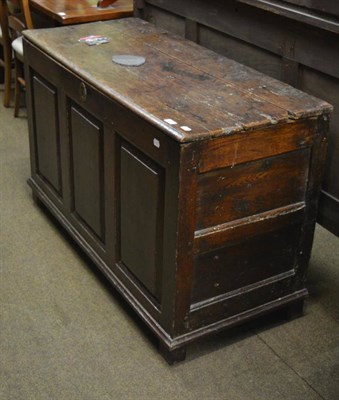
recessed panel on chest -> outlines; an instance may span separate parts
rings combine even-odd
[[[165,180],[165,172],[163,168],[133,146],[124,141],[120,141],[120,199],[119,212],[120,226],[119,232],[120,242],[119,256],[121,265],[132,275],[132,279],[136,279],[156,301],[160,303],[161,286],[163,231],[164,198]]]
[[[62,196],[60,160],[60,144],[58,116],[57,89],[45,80],[37,75],[32,76],[32,90],[33,100],[35,104],[34,115],[34,124],[36,140],[37,154],[36,166],[39,177],[56,193],[60,196]]]
[[[105,242],[104,231],[104,186],[103,129],[101,123],[87,113],[74,103],[70,103],[69,112],[70,125],[69,130],[71,145],[71,165],[72,173],[71,177],[72,185],[72,212],[79,222],[92,232],[101,242]]]

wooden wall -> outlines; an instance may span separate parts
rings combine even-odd
[[[329,230],[339,236],[339,17],[339,2],[335,0],[289,0],[283,1],[275,0],[135,0],[135,15],[151,22],[158,26],[185,37],[226,56],[294,86],[308,93],[325,100],[332,104],[335,108],[332,118],[326,169],[319,207],[318,221]]]

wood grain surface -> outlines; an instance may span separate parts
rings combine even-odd
[[[327,142],[329,104],[183,39],[169,34],[144,21],[135,18],[26,32],[25,48],[32,176],[29,181],[34,195],[46,205],[105,274],[109,280],[159,338],[161,352],[170,364],[185,358],[185,346],[194,340],[286,306],[294,315],[301,315],[303,298],[307,295],[305,276],[312,245],[317,203]],[[143,56],[147,60],[141,67],[127,67],[112,63],[112,56],[120,54]],[[110,43],[89,47],[78,38],[96,34],[107,36]],[[50,129],[47,121],[54,122],[55,129]],[[189,34],[194,35],[194,25]]]
[[[48,54],[109,96],[113,96],[123,104],[159,127],[177,140],[184,142],[232,134],[238,132],[320,114],[331,110],[331,105],[303,93],[285,84],[254,71],[235,62],[178,37],[169,36],[166,31],[157,29],[147,22],[134,18],[125,19],[54,29],[30,31],[25,34],[30,41],[39,43],[39,47]],[[112,56],[117,54],[131,54],[146,57],[146,63],[140,67],[125,67],[111,63]],[[88,46],[78,41],[82,36],[100,34],[109,37],[110,43],[99,46]],[[175,121],[175,125],[167,124],[168,119]]]
[[[61,25],[65,25],[90,22],[102,20],[107,20],[131,16],[133,13],[133,0],[118,0],[113,5],[106,8],[97,8],[97,0],[30,0],[30,4],[31,8],[47,16]]]

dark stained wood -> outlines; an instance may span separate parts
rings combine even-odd
[[[334,0],[319,1],[315,0],[212,0],[208,2],[201,0],[147,0],[137,3],[138,7],[136,15],[151,22],[160,28],[164,28],[183,37],[194,27],[194,34],[189,37],[201,45],[283,81],[334,105],[325,174],[318,215],[318,221],[335,234],[339,232],[339,180],[338,176],[339,148],[339,98],[337,94],[339,90],[339,70],[337,66],[339,62],[339,3]],[[238,79],[238,86],[243,81],[258,95],[273,100],[276,90],[271,86],[256,85],[239,73],[235,67],[234,78]],[[190,49],[193,45],[186,49],[188,62],[201,67],[203,59],[195,58]],[[171,49],[177,53],[181,51],[180,38]],[[298,113],[295,103],[289,110]],[[227,79],[233,71],[227,70]],[[301,98],[301,104],[299,111],[303,110]]]
[[[12,56],[12,51],[9,30],[7,14],[7,4],[4,0],[0,0],[0,26],[2,33],[0,40],[0,82],[4,84],[4,88],[3,103],[5,107],[9,107],[10,103],[11,88]]]
[[[324,159],[330,105],[187,41],[170,35],[141,20],[126,19],[117,21],[25,32],[26,73],[28,77],[28,96],[32,175],[29,181],[35,197],[45,204],[157,336],[162,354],[171,364],[185,358],[185,346],[192,341],[280,308],[295,306],[298,311],[307,293],[305,277],[312,244],[317,202]],[[47,182],[36,173],[39,157],[34,114],[43,115],[50,107],[35,101],[34,81],[39,78],[52,92],[60,139],[62,201],[57,202]],[[111,63],[112,54],[122,52],[128,44],[130,51],[145,57],[147,62],[141,67],[124,67]],[[109,44],[92,48],[78,42],[78,38],[93,32],[112,36]],[[40,129],[41,141],[49,137],[49,126],[43,122]]]
[[[338,69],[328,61],[338,60],[337,50],[339,45],[337,38],[339,27],[339,22],[336,20],[336,33],[324,31],[305,24],[298,24],[278,15],[267,13],[259,9],[232,1],[213,0],[214,13],[205,12],[211,5],[202,0],[188,0],[184,3],[179,0],[166,1],[160,0],[145,0],[144,17],[149,19],[160,28],[168,29],[184,36],[185,28],[185,18],[198,22],[199,32],[199,43],[216,51],[211,45],[222,47],[222,41],[215,43],[209,43],[202,37],[203,29],[207,27],[224,34],[223,40],[232,37],[252,45],[257,48],[265,50],[274,55],[282,56],[286,34],[293,35],[296,42],[294,53],[294,60],[302,64],[316,69],[329,75],[338,77]],[[178,17],[173,31],[166,23],[166,14],[171,18]],[[160,20],[152,16],[159,12],[159,8],[165,14]],[[222,53],[227,56],[227,45]],[[316,52],[320,57],[311,57]],[[261,70],[259,64],[257,69]]]
[[[307,1],[289,0],[282,1],[272,0],[236,0],[240,3],[244,3],[282,16],[291,18],[301,22],[313,24],[313,26],[322,28],[337,33],[339,33],[337,20],[330,15],[325,15],[321,13],[315,13],[312,9],[339,16],[339,8],[335,0],[319,1],[314,2],[306,0]],[[298,7],[294,6],[295,3]],[[324,3],[326,4],[319,4]]]
[[[339,165],[339,113],[336,106],[336,109],[331,116],[330,123],[330,133],[328,136],[328,150],[326,162],[326,171],[322,185],[322,189],[323,193],[322,197],[326,203],[333,203],[333,207],[321,207],[321,216],[328,218],[333,221],[333,224],[326,224],[326,226],[331,226],[335,227],[337,232],[339,231],[339,181],[338,177]],[[320,74],[316,71],[308,68],[300,68],[300,74],[299,85],[307,92],[314,94],[317,94],[323,98],[325,98],[333,104],[337,104],[338,100],[339,86],[339,80]],[[331,209],[335,212],[331,212],[328,216],[327,210]]]
[[[297,279],[292,270],[290,273],[282,274],[266,280],[262,281],[258,284],[250,285],[218,297],[209,299],[208,301],[193,304],[191,310],[189,324],[191,332],[185,337],[186,343],[197,337],[196,329],[202,326],[206,327],[203,331],[200,337],[209,334],[208,326],[212,324],[214,333],[229,326],[234,326],[240,323],[239,316],[241,314],[241,322],[252,319],[258,315],[266,314],[268,310],[283,308],[286,305],[291,305],[294,301],[304,299],[308,293],[306,289],[295,291],[293,283]]]
[[[104,192],[103,151],[104,143],[102,125],[92,117],[88,115],[76,105],[72,104],[70,108],[70,138],[71,144],[72,192],[73,201],[72,210],[80,220],[86,224],[98,237],[103,242],[105,241],[104,230],[104,225],[105,217],[103,207]]]
[[[305,206],[304,202],[295,203],[295,204],[261,213],[254,217],[241,219],[205,229],[200,230],[195,232],[194,250],[196,254],[203,253],[215,249],[222,248],[224,244],[230,241],[235,241],[244,238],[248,238],[256,235],[260,235],[275,231],[281,227],[299,221],[303,218]]]
[[[322,212],[320,213],[318,210],[318,216],[317,221],[321,224],[326,227],[331,227],[332,233],[339,237],[339,216],[338,211],[339,203],[338,199],[337,199],[330,194],[322,190],[319,200],[319,208]]]
[[[321,12],[329,14],[338,15],[339,17],[339,5],[337,1],[335,0],[283,0],[286,2],[300,6],[310,9],[317,10]]]
[[[186,356],[186,348],[184,347],[179,347],[175,349],[170,349],[161,342],[159,344],[159,351],[165,359],[169,365],[172,365],[178,362],[183,361],[185,360]]]
[[[295,302],[289,306],[285,308],[285,315],[287,319],[289,321],[302,316],[303,315],[303,311],[304,301],[303,299],[300,300]]]
[[[256,161],[236,165],[223,169],[219,169],[199,176],[197,195],[196,229],[199,230],[218,225],[288,205],[304,201],[305,190],[308,174],[309,151],[291,152],[278,157],[266,158]]]
[[[329,118],[326,114],[318,118],[316,133],[314,139],[314,147],[311,155],[310,164],[310,170],[305,199],[305,221],[303,225],[302,233],[300,243],[300,250],[298,256],[298,262],[296,266],[296,270],[298,275],[298,281],[296,282],[300,288],[304,286],[306,280],[307,268],[311,254],[315,224],[317,216],[318,202],[320,192],[321,184],[325,166],[326,155],[328,143],[327,139],[327,135],[329,128]]]
[[[233,76],[238,71],[239,80],[246,81],[246,76],[251,73],[247,68],[214,54],[214,57],[208,57],[210,52],[199,54],[199,47],[194,48],[195,56],[205,60],[208,66],[204,67],[204,60],[194,66],[188,65],[186,55],[178,53],[173,56],[172,52],[160,53],[154,33],[154,28],[149,26],[145,27],[142,21],[131,19],[121,19],[111,26],[108,22],[100,24],[100,32],[115,39],[104,46],[89,47],[77,41],[79,36],[98,32],[99,25],[79,26],[75,34],[74,28],[59,29],[58,34],[59,39],[54,45],[56,59],[70,68],[74,68],[85,80],[89,73],[98,89],[109,95],[113,91],[110,87],[112,81],[116,82],[113,89],[119,94],[119,101],[127,107],[131,107],[130,100],[132,96],[142,108],[150,110],[152,117],[145,116],[151,122],[166,130],[170,136],[183,142],[202,139],[213,136],[222,136],[228,133],[267,126],[288,120],[290,110],[295,105],[297,111],[291,114],[294,119],[332,109],[326,103],[316,100],[272,79],[267,81],[271,86],[258,88],[258,96],[250,87],[243,87],[226,75],[220,78],[219,69],[223,64],[233,69]],[[109,55],[126,51],[126,37],[130,39],[129,52],[146,57],[147,61],[141,68],[129,69],[113,64]],[[54,35],[54,30],[37,30],[32,40],[39,40],[40,45],[47,50],[49,37]],[[170,82],[172,91],[158,90],[162,82]],[[85,66],[78,58],[85,53],[89,58]],[[163,121],[168,118],[175,120],[178,124],[171,126]],[[185,85],[190,85],[190,100],[189,105]],[[222,105],[228,103],[228,109],[225,114]],[[124,38],[118,34],[126,27]],[[188,126],[191,130],[187,132],[180,126]],[[72,42],[70,46],[63,45],[67,40]],[[258,72],[258,81],[265,78]],[[220,59],[220,64],[214,62],[215,57]],[[136,84],[140,86],[140,91],[135,91]],[[99,71],[97,67],[98,62],[102,65]],[[152,79],[144,78],[152,75]],[[158,98],[154,103],[154,96]]]
[[[0,83],[3,84],[4,82],[4,72],[5,74],[4,65],[5,65],[4,60],[4,55],[3,46],[0,38],[0,68],[1,66],[0,73]]]
[[[133,13],[133,0],[117,0],[112,6],[104,8],[96,8],[96,1],[84,0],[62,0],[64,1],[56,0],[30,0],[31,9],[40,13],[46,16],[60,25],[65,25],[83,23],[127,17],[131,16]]]
[[[196,146],[186,145],[181,148],[180,161],[180,165],[186,166],[180,170],[179,183],[179,189],[180,207],[178,211],[177,242],[176,246],[177,250],[176,259],[176,283],[175,306],[175,312],[172,336],[180,335],[188,329],[189,314],[191,299],[192,276],[193,272],[194,236],[196,215],[196,211],[193,205],[196,203],[198,183],[197,180],[197,153],[194,151]]]
[[[198,41],[198,25],[196,22],[189,19],[186,19],[185,26],[185,38],[196,42]]]
[[[150,292],[158,302],[161,298],[161,284],[163,235],[164,191],[164,171],[141,153],[134,148],[123,143],[121,146],[120,163],[120,243],[121,247],[120,252],[122,262]]]
[[[304,121],[300,123],[292,123],[281,126],[277,126],[257,131],[253,133],[245,132],[233,138],[226,137],[222,141],[218,140],[211,140],[203,146],[201,146],[201,151],[199,161],[199,172],[204,173],[219,167],[228,167],[237,164],[262,158],[265,151],[265,157],[286,153],[297,148],[301,149],[312,145],[313,138],[315,127],[315,121],[310,120],[306,124]]]
[[[274,234],[271,232],[264,234],[256,234],[251,237],[247,237],[236,240],[232,238],[227,242],[227,246],[210,251],[196,256],[192,289],[192,302],[197,303],[233,291],[286,272],[294,268],[295,250],[298,244],[300,233],[300,224],[293,223],[285,226],[281,229],[275,229]]]
[[[35,110],[44,109],[44,114],[37,112],[34,114],[37,152],[37,173],[50,184],[53,189],[60,195],[62,194],[61,183],[61,176],[60,145],[58,118],[57,93],[56,89],[37,77],[34,77],[32,90],[36,107]]]

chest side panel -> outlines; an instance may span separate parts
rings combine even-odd
[[[191,300],[191,325],[195,327],[211,323],[221,317],[226,318],[292,294],[297,290],[298,260],[307,199],[307,192],[313,143],[315,131],[315,121],[305,121],[288,125],[277,126],[256,132],[248,132],[244,134],[209,142],[199,148],[195,217],[194,249]]]

